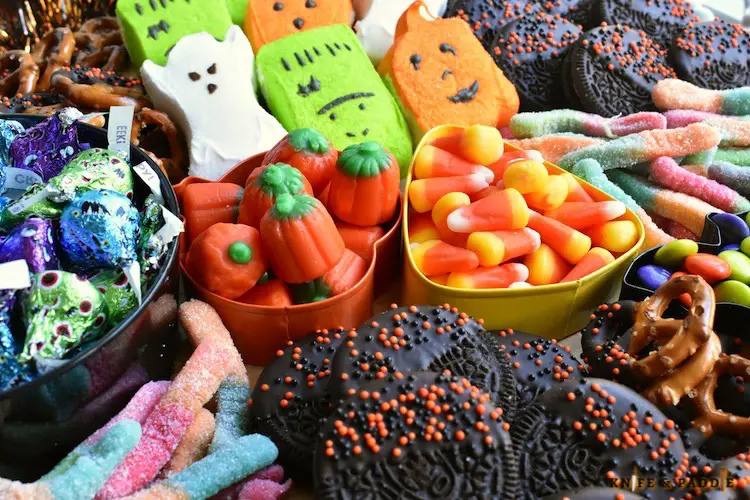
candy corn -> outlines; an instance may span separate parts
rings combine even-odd
[[[505,189],[486,198],[477,201],[466,207],[460,208],[449,215],[447,221],[448,228],[453,232],[470,233],[477,231],[507,230],[520,229],[528,225],[529,211],[524,199],[516,189]]]
[[[447,225],[447,219],[450,214],[461,207],[469,206],[471,203],[469,196],[464,193],[457,192],[447,194],[440,198],[433,208],[432,213],[432,221],[439,235],[439,239],[454,246],[465,247],[468,235],[463,233],[457,233],[450,230]]]
[[[587,193],[585,189],[571,173],[563,173],[561,176],[568,182],[568,196],[566,200],[568,202],[594,202],[593,198]]]
[[[592,227],[583,232],[590,237],[594,246],[603,248],[611,252],[624,253],[633,247],[638,242],[638,234],[636,226],[632,221],[627,220],[613,221]]]
[[[535,160],[541,162],[545,161],[539,151],[531,150],[517,150],[515,151],[507,151],[494,163],[487,165],[495,174],[495,179],[498,180],[502,179],[504,173],[508,166],[514,161],[531,160]]]
[[[424,145],[414,160],[414,173],[417,179],[424,179],[438,177],[452,177],[476,174],[482,175],[489,184],[494,180],[494,172],[483,165],[469,162],[458,156],[430,145]]]
[[[547,182],[542,190],[525,194],[524,197],[529,207],[533,209],[542,211],[555,209],[561,206],[566,200],[569,190],[568,183],[563,176],[556,175],[554,176],[549,176]]]
[[[441,241],[433,240],[424,243],[412,249],[412,257],[417,268],[426,276],[431,276],[451,273],[452,272],[462,272],[469,271],[478,267],[479,263],[477,255],[475,253],[463,248],[453,246]]]
[[[504,148],[504,144],[502,136],[497,128],[489,126],[478,124],[467,127],[463,130],[460,137],[460,148],[462,156],[470,161],[484,165],[488,165],[497,161],[503,156]]]
[[[529,273],[528,282],[533,285],[543,285],[559,283],[561,279],[569,273],[571,266],[557,253],[549,245],[541,244],[539,249],[525,257],[524,262],[528,269]]]
[[[480,266],[496,266],[506,261],[534,252],[539,248],[541,241],[539,233],[529,228],[524,228],[519,230],[511,231],[475,232],[469,236],[466,247],[478,255]]]
[[[505,188],[514,188],[522,194],[537,192],[543,190],[547,182],[549,175],[547,169],[542,162],[534,160],[525,160],[511,163],[505,171],[502,178]]]
[[[480,200],[503,190],[502,188],[495,186],[490,186],[478,192],[471,195],[470,198],[472,202]]]
[[[454,272],[449,275],[447,282],[447,286],[456,288],[473,289],[504,288],[509,287],[512,283],[521,282],[525,282],[529,275],[529,270],[524,264],[514,263],[510,263],[502,266],[486,267],[477,268],[471,271],[461,272]]]
[[[546,211],[544,216],[557,220],[574,229],[584,229],[613,220],[625,214],[626,208],[622,202],[618,201],[606,201],[602,202],[589,203],[579,202],[571,202],[565,203],[557,209]]]
[[[451,153],[455,155],[461,155],[460,144],[462,134],[459,132],[444,137],[440,137],[435,139],[431,142],[431,145],[437,148]]]
[[[408,225],[408,235],[410,243],[423,243],[427,241],[440,239],[440,235],[432,219],[431,215],[428,213],[426,214],[410,214]]]
[[[444,195],[451,192],[463,192],[467,194],[475,193],[489,186],[484,175],[480,174],[472,174],[463,176],[438,178],[419,179],[411,182],[409,189],[409,196],[412,207],[418,212],[423,213],[431,210],[436,202]]]
[[[615,260],[613,255],[605,249],[596,247],[590,250],[575,266],[568,274],[564,276],[560,282],[566,282],[575,281],[584,277],[604,267]]]
[[[535,212],[530,210],[530,215],[528,226],[539,233],[543,242],[562,256],[567,261],[572,264],[577,264],[591,248],[591,239],[583,233],[571,228],[556,220],[541,215]]]
[[[449,274],[445,274],[443,275],[431,276],[430,279],[433,282],[442,285],[447,285],[448,279],[450,275]]]

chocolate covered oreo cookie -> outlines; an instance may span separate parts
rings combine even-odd
[[[277,357],[263,370],[254,389],[250,415],[252,428],[272,439],[279,450],[279,460],[296,481],[309,482],[311,478],[314,440],[322,420],[330,414],[330,400],[327,388],[331,364],[337,348],[349,332],[339,329],[334,331],[322,330],[294,342],[289,342],[286,348],[277,352]]]
[[[592,16],[595,23],[618,24],[632,28],[636,33],[642,31],[651,39],[658,43],[663,47],[668,47],[674,35],[690,24],[700,21],[689,1],[683,0],[599,0],[597,6],[592,9]]]
[[[397,372],[406,373],[421,371],[441,372],[448,370],[455,375],[467,378],[470,382],[490,394],[493,399],[504,411],[506,421],[511,421],[516,405],[515,379],[511,372],[510,364],[501,353],[493,336],[485,331],[480,322],[459,311],[445,303],[443,306],[412,306],[392,309],[374,318],[354,332],[349,332],[333,360],[330,387],[333,396],[340,397],[355,393],[363,383],[384,378]]]
[[[520,1],[488,0],[450,0],[443,18],[458,17],[465,21],[475,35],[487,49],[491,45],[495,38],[498,29],[522,17],[542,12],[540,5],[534,2]]]
[[[702,88],[722,90],[750,85],[750,36],[740,24],[732,24],[717,18],[715,21],[693,24],[680,31],[675,38],[670,48],[670,52],[676,72],[680,79],[690,82]]]
[[[585,33],[568,54],[570,78],[573,88],[585,111],[608,117],[631,114],[636,112],[656,110],[651,98],[651,91],[658,81],[669,78],[676,78],[676,74],[667,61],[667,50],[650,38],[645,32],[623,25],[600,26]]]
[[[492,400],[491,396],[470,383],[467,379],[446,374],[424,372],[410,375],[390,374],[382,379],[364,384],[351,396],[336,402],[332,415],[325,421],[317,440],[315,459],[315,492],[318,499],[406,498],[442,500],[452,498],[496,499],[516,499],[518,495],[518,466],[502,411]]]
[[[538,13],[523,17],[498,29],[497,36],[489,50],[495,62],[503,72],[514,84],[521,100],[521,109],[525,111],[541,111],[569,107],[564,93],[559,92],[564,59],[570,49],[582,34],[582,28],[565,18],[555,15]]]

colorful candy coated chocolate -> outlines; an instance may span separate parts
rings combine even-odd
[[[492,183],[494,178],[494,174],[491,170],[479,163],[473,163],[449,152],[428,144],[421,148],[414,161],[414,174],[417,179],[424,179],[436,177],[452,177],[476,174],[482,174],[488,183]]]
[[[612,221],[591,227],[583,232],[591,238],[593,246],[602,248],[617,253],[624,253],[631,249],[638,241],[638,231],[635,223],[628,220],[623,220],[619,221]]]
[[[474,232],[468,238],[466,247],[478,255],[480,266],[496,266],[502,263],[528,254],[537,250],[541,243],[540,235],[535,230],[524,228],[519,230],[511,231]]]
[[[446,194],[453,192],[462,192],[468,194],[472,194],[482,190],[489,186],[484,174],[471,174],[461,176],[451,177],[419,179],[411,182],[409,186],[409,196],[412,207],[418,212],[423,213],[431,210],[437,201]]]
[[[434,222],[433,222],[431,213],[420,214],[418,213],[413,213],[409,215],[408,234],[410,243],[423,243],[427,241],[440,239],[440,235]]]
[[[447,224],[447,220],[450,214],[462,207],[468,207],[471,203],[469,196],[464,193],[457,192],[447,194],[440,198],[433,208],[431,214],[434,225],[437,230],[440,239],[454,246],[465,247],[468,235],[464,233],[458,233],[450,230]]]
[[[98,148],[92,148],[79,153],[66,164],[61,173],[49,180],[50,187],[54,189],[54,193],[51,197],[55,202],[62,203],[71,201],[76,195],[86,191],[106,189],[117,192],[132,199],[133,194],[133,181],[132,172],[126,161],[119,153],[109,150]]]
[[[424,243],[412,249],[412,258],[417,268],[426,276],[431,276],[447,274],[454,272],[462,272],[469,271],[478,267],[479,263],[478,257],[475,253],[463,248],[453,246],[441,241],[436,241],[432,240]]]
[[[719,253],[730,250],[737,251],[741,251],[740,246],[741,245],[735,244],[727,244],[729,245],[725,245],[720,248]]]
[[[549,246],[543,243],[536,251],[526,256],[523,262],[527,267],[529,272],[528,283],[537,286],[559,283],[571,270],[571,266],[567,263],[565,259],[556,252]]]
[[[609,251],[603,248],[595,247],[590,250],[574,267],[571,271],[560,280],[561,283],[575,281],[585,277],[614,262],[615,258]]]
[[[709,284],[713,284],[728,278],[732,271],[731,266],[724,260],[714,255],[703,253],[700,253],[687,257],[683,263],[683,266],[686,272],[700,276],[706,280]]]
[[[22,306],[26,332],[23,352],[18,356],[21,361],[26,362],[36,357],[60,359],[71,350],[83,343],[93,341],[103,332],[103,328],[108,324],[108,310],[103,296],[92,283],[74,274],[62,271],[48,271],[32,275],[32,286],[23,292]]]
[[[750,287],[742,282],[734,280],[727,280],[717,285],[714,290],[717,302],[727,302],[741,305],[746,307],[750,307]]]
[[[525,282],[529,276],[529,270],[524,264],[514,263],[509,263],[501,266],[485,267],[481,267],[473,270],[462,272],[451,272],[447,281],[447,286],[455,288],[470,289],[499,289],[509,287],[512,283],[519,282]]]
[[[694,241],[686,239],[679,239],[667,243],[657,250],[654,256],[654,262],[659,266],[669,269],[675,269],[681,266],[686,258],[699,252],[698,244]]]
[[[32,217],[17,226],[6,236],[0,236],[0,263],[23,259],[27,262],[30,272],[38,273],[46,270],[59,269],[59,265],[54,238],[54,229],[52,223],[45,219]]]
[[[127,197],[115,191],[102,190],[86,192],[78,196],[64,208],[60,221],[61,245],[71,263],[84,269],[92,267],[119,268],[127,267],[137,259],[137,245],[140,235],[140,213]]]
[[[749,236],[750,236],[750,228],[746,222],[739,216],[729,213],[718,213],[711,216],[711,220],[719,227],[721,234],[722,242],[731,243],[738,243]]]
[[[502,178],[505,188],[509,188],[516,189],[519,193],[524,194],[542,191],[545,188],[549,174],[543,163],[535,160],[525,160],[521,161],[514,161],[506,168]]]
[[[750,285],[750,258],[741,252],[730,250],[726,250],[717,255],[729,264],[731,268],[730,280],[736,280]]]
[[[512,230],[524,228],[528,223],[529,217],[529,210],[522,195],[516,189],[504,189],[504,190],[481,200],[476,201],[467,206],[454,211],[448,217],[447,222],[448,228],[452,231],[460,233],[471,233],[477,231]]]
[[[622,202],[616,201],[605,201],[601,202],[590,203],[576,202],[568,202],[553,210],[546,211],[544,216],[557,220],[574,229],[582,230],[587,228],[613,220],[625,214],[626,208]]]
[[[72,124],[74,120],[81,116],[81,113],[71,108],[67,108],[48,118],[15,137],[10,147],[10,156],[13,161],[13,167],[23,169],[30,170],[42,178],[45,182],[60,173],[65,165],[81,150],[77,136],[77,128]]]
[[[748,238],[743,239],[739,247],[739,250],[746,255],[750,256],[750,237],[746,237]]]
[[[654,265],[647,265],[637,269],[637,275],[642,285],[651,290],[656,290],[662,285],[670,279],[671,275],[670,271],[661,267]]]
[[[554,219],[549,218],[530,210],[530,215],[528,223],[528,227],[539,233],[542,241],[544,243],[553,249],[571,264],[576,264],[587,254],[591,247],[591,239],[584,234]]]
[[[565,177],[560,175],[551,175],[548,179],[543,189],[530,193],[524,195],[525,200],[530,208],[541,211],[552,210],[559,207],[565,202],[569,195],[569,184]]]
[[[504,150],[504,144],[502,136],[497,128],[479,124],[468,126],[462,131],[460,139],[460,149],[463,157],[470,161],[475,162],[481,165],[489,165],[497,161],[502,157]]]

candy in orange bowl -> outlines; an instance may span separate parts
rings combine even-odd
[[[248,178],[243,196],[239,206],[238,222],[258,228],[262,217],[268,210],[272,208],[277,197],[283,194],[313,194],[312,188],[307,180],[298,169],[283,163],[279,163],[265,166],[255,170]]]
[[[263,165],[278,163],[285,163],[299,170],[311,186],[315,195],[319,196],[328,185],[335,170],[338,153],[329,139],[319,132],[310,128],[303,128],[292,131],[266,154],[263,161]]]

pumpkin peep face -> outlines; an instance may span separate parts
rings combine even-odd
[[[84,268],[98,267],[113,268],[124,268],[137,259],[136,252],[140,234],[140,216],[138,211],[126,196],[113,191],[103,190],[87,192],[79,196],[66,206],[62,214],[60,222],[61,235],[60,242],[68,257],[75,265]]]

